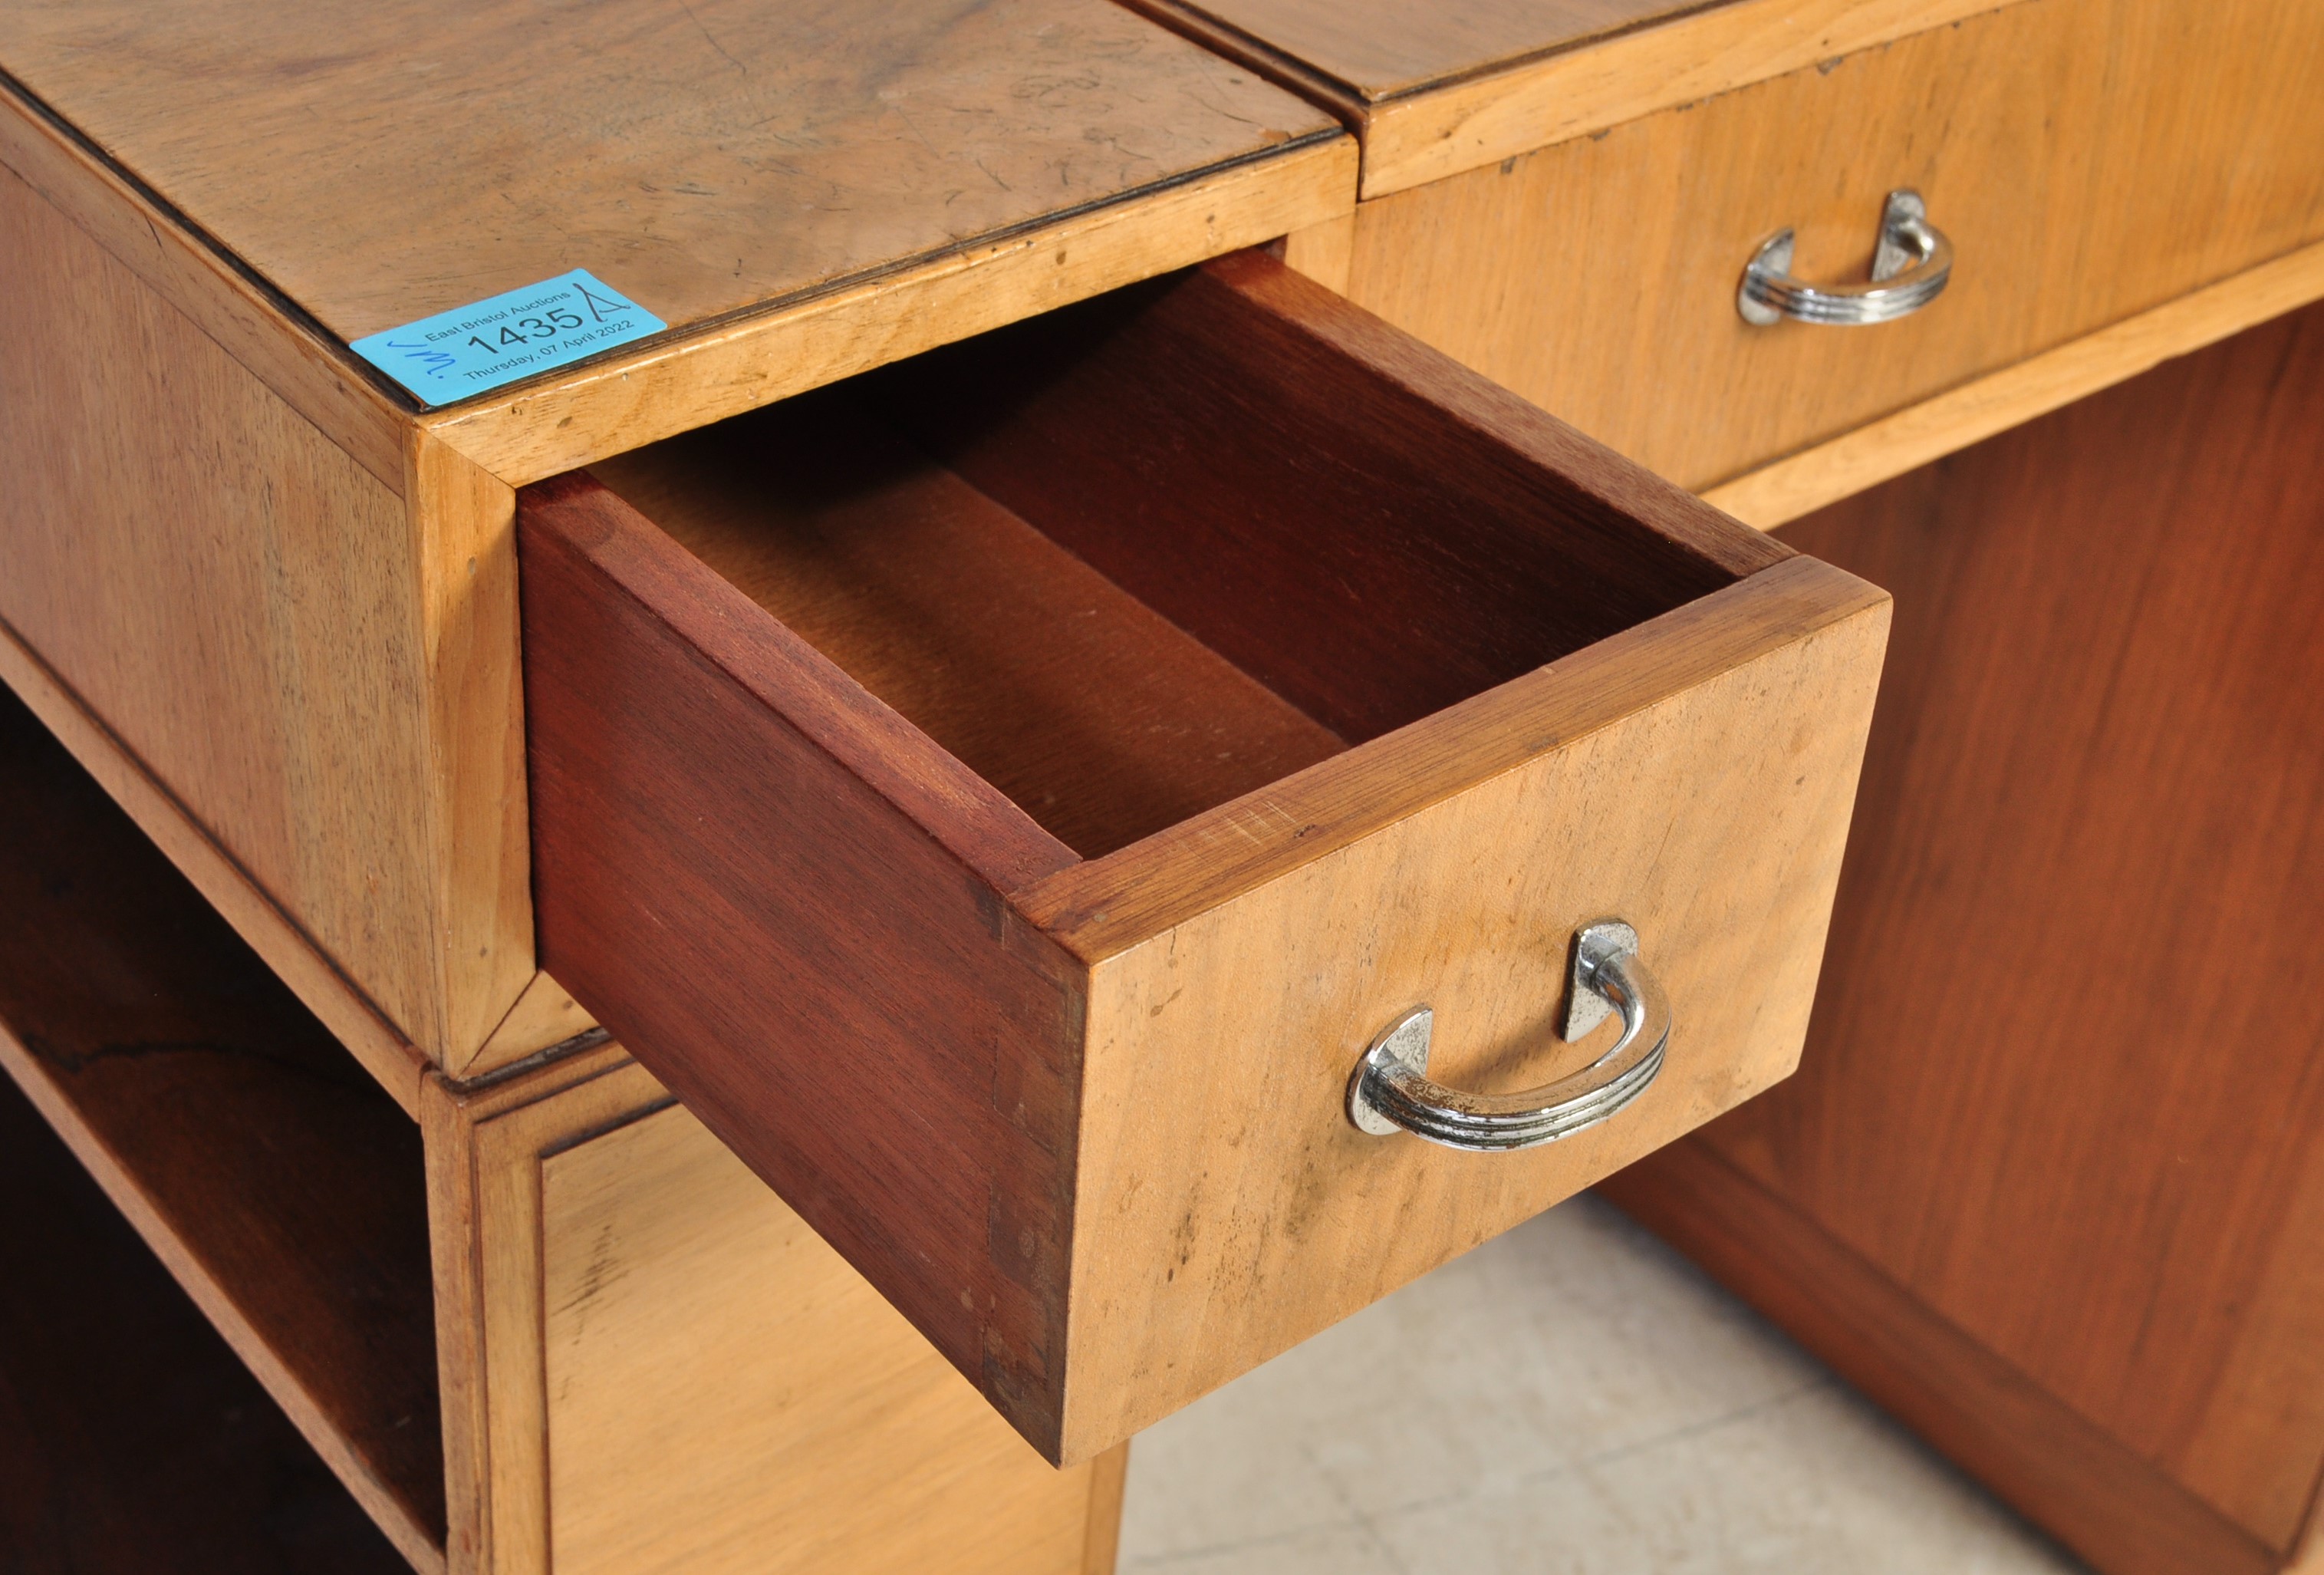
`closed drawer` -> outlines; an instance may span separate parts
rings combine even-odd
[[[536,890],[544,965],[1054,1459],[1077,1460],[1783,1078],[1801,1044],[1886,629],[1883,593],[1738,525],[1259,254],[1246,254],[991,335],[527,490],[519,501]],[[1607,914],[1634,924],[1675,1019],[1662,1077],[1611,1120],[1546,1146],[1480,1154],[1356,1129],[1347,1110],[1350,1073],[1376,1034],[1419,1003],[1436,1014],[1432,1075],[1471,1089],[1517,1089],[1587,1065],[1611,1038],[1558,1039],[1574,930]]]
[[[2324,236],[2324,7],[2255,0],[2023,0],[2018,4],[1361,204],[1345,283],[1352,298],[1679,484],[1702,489]],[[1958,257],[1948,291],[1917,315],[1868,328],[1746,324],[1735,306],[1741,271],[1763,241],[1786,227],[1796,229],[1795,274],[1826,284],[1864,280],[1886,193],[1915,189]]]

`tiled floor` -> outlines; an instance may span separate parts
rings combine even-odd
[[[2066,1575],[2079,1568],[1841,1385],[1816,1362],[1609,1207],[1584,1197],[1459,1260],[1140,1435],[1133,1447],[1121,1550],[1121,1575],[1579,1575],[1766,1571],[1803,1575]]]

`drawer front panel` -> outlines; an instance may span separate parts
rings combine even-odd
[[[1069,1437],[1122,1437],[1789,1076],[1808,1024],[1886,629],[1885,601],[1833,616],[1826,566],[1801,559],[1710,599],[1788,599],[1779,621],[1702,603],[1665,621],[1690,620],[1688,667],[1651,699],[1628,686],[1651,636],[1640,630],[1577,657],[1527,705],[1523,680],[1475,703],[1500,713],[1468,735],[1480,757],[1495,730],[1557,729],[1572,740],[1323,855],[1118,955],[1095,970],[1084,1105],[1072,1323],[1103,1332],[1075,1367],[1066,1400]],[[1517,1090],[1576,1071],[1613,1042],[1611,1024],[1576,1046],[1557,1039],[1570,935],[1610,913],[1632,922],[1671,1001],[1674,1026],[1665,1070],[1643,1097],[1600,1126],[1537,1149],[1484,1154],[1357,1132],[1342,1113],[1350,1070],[1373,1034],[1419,1002],[1435,1010],[1430,1073],[1456,1087]],[[1251,822],[1311,827],[1329,813],[1293,782],[1247,807]]]
[[[1887,624],[1885,594],[1738,525],[1265,257],[1248,254],[603,469],[530,488],[520,502],[536,877],[543,958],[554,975],[1054,1460],[1076,1461],[1783,1077],[1802,1040]],[[1574,927],[1612,914],[1635,922],[1679,1015],[1661,1079],[1610,1121],[1547,1148],[1479,1154],[1357,1132],[1345,1103],[1355,1060],[1391,1017],[1426,1002],[1442,1024],[1438,1073],[1498,1093],[1581,1070],[1614,1036],[1570,1046],[1554,1035]]]
[[[2324,236],[2324,8],[2264,0],[2027,0],[2006,8],[1360,206],[1346,287],[1354,300],[1668,477],[1699,490]],[[1886,192],[1915,189],[1958,255],[1950,288],[1916,316],[1868,328],[1745,324],[1734,303],[1744,264],[1772,234],[1797,230],[1795,275],[1829,284],[1864,279]]]

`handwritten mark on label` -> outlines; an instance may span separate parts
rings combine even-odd
[[[444,405],[662,330],[665,322],[583,270],[575,271],[356,340],[349,347],[431,406]]]

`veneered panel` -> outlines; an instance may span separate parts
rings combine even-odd
[[[1714,1151],[1942,1319],[2267,1545],[2288,1551],[2324,1464],[2324,1145],[2323,978],[2324,617],[2324,311],[2311,307],[1798,523],[1785,539],[1890,586],[1898,598],[1895,643],[1834,925],[1831,957],[1801,1078],[1711,1129]]]
[[[438,0],[387,8],[337,1],[283,8],[220,0],[173,7],[21,0],[0,11],[0,62],[14,78],[345,341],[585,266],[678,329],[879,270],[1336,130],[1323,113],[1105,0],[919,0],[869,7],[839,0],[675,0],[545,10],[521,0]]]

